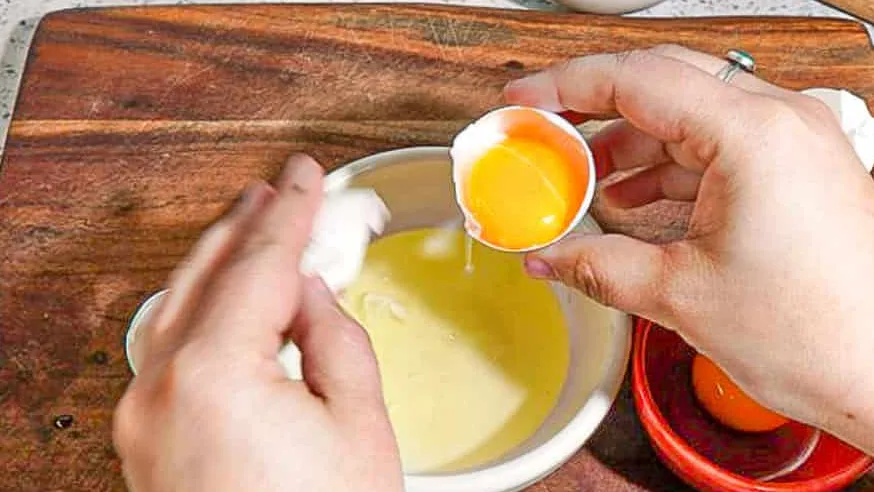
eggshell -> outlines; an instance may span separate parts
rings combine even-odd
[[[370,189],[339,188],[326,193],[323,203],[315,218],[311,240],[303,255],[300,266],[301,274],[320,276],[331,291],[337,293],[350,285],[360,274],[372,236],[381,234],[390,218],[389,210],[375,191]],[[280,351],[278,359],[286,374],[291,379],[298,380],[302,379],[300,350],[290,341]]]
[[[464,225],[466,231],[469,235],[485,245],[498,250],[520,252],[535,250],[546,247],[564,237],[580,223],[590,207],[595,192],[595,174],[594,159],[586,142],[576,128],[557,114],[529,107],[515,106],[508,106],[490,112],[466,127],[456,136],[450,149],[453,179],[456,201],[465,218]],[[557,237],[548,243],[532,245],[522,249],[509,249],[489,243],[481,237],[482,228],[473,217],[463,198],[466,180],[473,166],[486,152],[512,135],[524,135],[529,132],[534,132],[551,143],[569,149],[569,153],[577,154],[581,157],[577,162],[588,174],[588,182],[581,205],[568,227]]]
[[[310,243],[304,253],[300,265],[301,272],[306,275],[319,275],[332,292],[338,292],[353,282],[360,273],[369,243],[373,234],[381,234],[390,216],[388,209],[382,200],[372,189],[339,189],[327,193],[315,220]]]

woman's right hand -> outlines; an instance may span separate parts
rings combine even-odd
[[[743,72],[727,84],[714,76],[726,61],[676,46],[662,46],[649,50],[579,58],[507,85],[506,100],[558,112],[569,110],[585,114],[618,114],[624,119],[601,132],[591,143],[600,170],[646,169],[603,190],[607,203],[624,208],[641,206],[663,198],[695,202],[687,235],[679,241],[660,246],[622,235],[575,236],[525,258],[528,269],[533,276],[555,278],[577,287],[600,302],[642,316],[675,330],[698,350],[713,359],[752,397],[782,414],[822,428],[874,455],[874,304],[870,297],[874,287],[874,186],[830,110],[815,99],[770,84]]]

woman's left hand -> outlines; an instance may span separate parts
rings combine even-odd
[[[206,232],[187,261],[173,275],[169,292],[144,330],[146,345],[140,370],[116,410],[114,436],[129,487],[137,492],[181,490],[192,491],[402,491],[402,474],[395,440],[384,406],[376,361],[365,331],[343,313],[319,279],[301,277],[298,267],[323,193],[321,167],[309,157],[299,156],[289,162],[275,189],[263,183],[251,187],[235,209]],[[276,358],[287,336],[301,349],[304,381],[290,381]]]

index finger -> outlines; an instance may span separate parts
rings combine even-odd
[[[641,130],[664,143],[692,145],[695,154],[701,155],[704,167],[718,154],[722,137],[741,125],[743,120],[738,114],[745,108],[744,100],[753,96],[745,91],[721,81],[705,71],[682,61],[645,50],[614,54],[593,55],[575,59],[531,76],[510,83],[505,90],[506,99],[513,103],[533,106],[556,112],[572,111],[587,114],[604,114],[617,113]]]
[[[253,225],[225,267],[217,273],[214,281],[203,297],[202,315],[192,330],[192,337],[203,336],[220,345],[248,350],[254,348],[263,356],[276,357],[282,342],[282,337],[298,310],[301,294],[301,278],[299,266],[303,252],[309,242],[314,218],[321,203],[323,192],[321,167],[311,157],[299,155],[290,159],[276,186],[278,194]]]

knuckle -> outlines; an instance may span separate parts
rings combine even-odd
[[[753,107],[752,121],[758,122],[758,130],[770,135],[793,135],[797,130],[799,125],[803,123],[802,118],[796,108],[784,101],[766,97],[759,100]]]
[[[377,360],[369,333],[359,324],[343,315],[343,320],[338,320],[334,328],[340,332],[340,341],[344,349],[345,357],[352,361],[357,369],[354,375],[349,374],[350,382],[354,383],[356,393],[363,399],[371,399],[376,396],[381,403],[380,378]]]
[[[344,342],[354,354],[362,359],[363,362],[375,362],[375,358],[372,340],[369,333],[359,323],[342,313],[338,307],[338,320],[335,327],[341,332]]]
[[[646,72],[649,66],[658,61],[659,56],[648,49],[636,49],[618,53],[614,55],[615,74],[617,80],[628,79],[632,79],[638,77],[641,72]],[[624,84],[616,83],[612,83],[602,89],[606,93],[601,95],[604,100],[613,99],[617,108],[623,106],[625,100],[634,98],[635,94],[629,94],[625,91],[621,90]]]
[[[681,147],[685,147],[686,154],[692,156],[695,161],[705,167],[717,160],[722,148],[720,140],[716,138],[710,137],[688,138],[692,134],[683,124],[679,124],[674,131],[677,136],[678,140],[682,142]]]
[[[278,248],[279,244],[278,238],[274,234],[267,232],[256,232],[249,237],[243,249],[243,256],[245,257]]]
[[[570,73],[575,71],[578,65],[582,62],[581,58],[572,58],[566,59],[559,61],[554,65],[553,70],[559,73]]]
[[[282,246],[279,239],[276,235],[269,233],[258,232],[249,237],[231,261],[231,265],[249,264],[259,261],[258,258],[262,258],[280,254],[282,250]]]
[[[559,73],[569,74],[573,74],[579,70],[586,62],[586,59],[582,57],[577,57],[573,58],[568,58],[560,61],[555,64],[555,71]]]
[[[309,237],[312,227],[312,218],[302,213],[295,213],[283,218],[281,230],[275,229],[264,230],[264,228],[260,228],[252,233],[246,240],[242,250],[242,256],[246,257],[273,252],[279,252],[288,247],[288,242],[293,238],[300,238]]]
[[[338,312],[339,322],[338,320],[339,327],[342,331],[348,343],[360,350],[371,353],[373,349],[372,340],[368,332],[363,327],[353,320],[349,318],[344,314]]]
[[[675,242],[663,245],[663,260],[659,277],[659,284],[660,288],[657,296],[655,309],[670,319],[674,319],[677,312],[677,305],[682,304],[687,292],[687,286],[682,280],[682,275],[678,275],[677,272],[686,272],[689,268],[689,255],[688,244],[684,242]]]
[[[179,350],[168,362],[164,372],[158,384],[158,391],[160,396],[176,404],[185,404],[185,402],[197,401],[210,394],[213,378],[208,377],[209,369],[206,362],[206,358],[197,348],[187,345]]]
[[[578,71],[580,71],[584,61],[580,58],[572,58],[560,62],[555,66],[553,74],[555,76],[558,87],[556,94],[558,101],[561,106],[568,108],[573,106],[571,101],[568,100],[568,92],[566,88],[569,84],[568,81],[576,80]]]
[[[616,62],[619,69],[623,70],[628,67],[649,63],[656,59],[659,55],[651,49],[634,49],[616,54]]]
[[[603,275],[599,273],[585,257],[580,257],[574,263],[572,283],[587,296],[607,306],[613,306],[616,301],[616,292],[611,285]]]
[[[800,94],[796,102],[801,109],[815,120],[826,121],[833,121],[835,117],[834,113],[829,106],[819,99],[805,94]]]
[[[692,313],[698,312],[703,298],[707,297],[712,291],[709,286],[719,285],[720,281],[719,269],[710,255],[695,245],[694,242],[682,241],[668,244],[663,246],[664,253],[661,279],[659,283],[661,287],[658,309],[664,318],[677,326],[687,326]]]
[[[771,124],[775,124],[780,125],[789,123],[796,119],[797,116],[795,110],[790,105],[783,101],[771,98],[765,98],[757,103],[755,107],[757,111],[762,117],[761,119],[766,121]]]
[[[689,49],[681,45],[673,43],[664,43],[652,47],[649,51],[655,54],[663,56],[675,58],[676,57],[680,57],[688,53]]]

